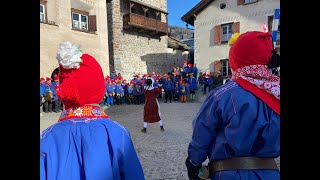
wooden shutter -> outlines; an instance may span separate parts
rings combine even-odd
[[[214,44],[221,44],[221,25],[218,25],[214,27]]]
[[[220,60],[216,60],[215,62],[214,60],[214,69],[215,73],[216,71],[220,71],[221,73],[222,65],[222,64]]]
[[[97,15],[89,15],[88,22],[89,31],[97,31],[96,16]]]
[[[240,33],[240,22],[234,22],[233,25],[233,33]]]
[[[237,0],[237,5],[243,5],[245,2],[245,0]]]

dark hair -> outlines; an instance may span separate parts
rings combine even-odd
[[[272,55],[269,61],[268,66],[271,70],[272,69],[275,68],[280,67],[280,56],[281,55],[277,54],[277,52],[272,41],[272,34],[271,37],[271,41],[273,49],[272,51]]]
[[[276,50],[273,50],[272,55],[269,61],[268,66],[271,70],[272,69],[275,68],[280,67],[280,56],[281,55],[277,54]]]
[[[146,82],[147,87],[148,86],[152,85],[152,80],[151,79],[147,79]]]

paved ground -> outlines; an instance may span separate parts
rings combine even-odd
[[[107,109],[106,112],[110,118],[122,124],[130,131],[135,147],[144,170],[145,176],[147,180],[182,179],[187,179],[187,171],[184,162],[187,155],[187,149],[191,136],[192,131],[191,126],[191,122],[201,106],[201,102],[185,103],[166,103],[160,102],[160,104],[165,131],[161,133],[158,123],[150,124],[149,123],[146,135],[140,132],[143,126],[143,105],[131,105],[113,106]],[[40,118],[41,122],[41,127],[40,132],[52,124],[55,123],[59,116],[59,113],[51,113],[47,114],[41,113],[44,115]],[[280,157],[277,161],[280,163]]]

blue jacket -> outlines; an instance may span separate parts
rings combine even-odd
[[[190,87],[190,91],[195,91],[197,88],[197,81],[195,77],[191,77],[193,78],[188,78],[188,83],[190,84],[189,89]]]
[[[115,93],[118,94],[124,94],[123,87],[121,85],[117,84],[116,86],[115,84]]]
[[[174,83],[170,80],[165,80],[163,87],[164,85],[163,89],[164,87],[164,91],[170,91],[174,89]]]
[[[133,90],[132,94],[135,95],[140,95],[141,93],[141,88],[139,85],[138,87],[134,86],[133,89]]]
[[[155,81],[153,84],[154,89],[155,88],[158,87],[158,83]]]
[[[189,91],[187,86],[182,85],[181,88],[181,95],[187,95]],[[185,92],[182,91],[185,90]]]
[[[234,81],[231,81],[219,87],[212,90],[207,97],[192,123],[193,129],[192,139],[189,145],[188,151],[188,155],[195,166],[199,165],[208,158],[211,161],[224,159],[232,157],[244,157],[249,156],[275,158],[279,157],[280,153],[280,116],[273,111],[270,107],[256,96],[241,87]],[[241,170],[237,171],[222,171],[214,174],[210,179],[228,179],[279,179],[279,171],[265,170]]]
[[[110,84],[112,85],[107,84],[106,87],[108,93],[110,93],[115,92],[115,88],[114,85]]]
[[[181,93],[181,87],[179,86],[175,86],[174,91],[173,93],[177,95],[180,95]]]
[[[50,88],[51,92],[52,90],[54,100],[58,100],[57,94],[55,86],[59,86],[59,83],[55,82],[52,82]]]
[[[180,81],[180,77],[178,76],[173,76],[173,79],[175,83]]]
[[[183,68],[183,72],[188,73],[189,69],[189,68],[190,67],[186,66],[184,67]]]
[[[195,77],[197,77],[198,73],[198,68],[197,67],[193,67],[194,78]]]
[[[128,88],[128,94],[131,95],[133,94],[133,87],[132,86],[128,86],[127,90]]]
[[[40,83],[40,97],[42,97],[45,92],[44,85],[43,87]]]
[[[92,120],[85,118],[72,118],[72,119],[61,121],[51,126],[43,132],[40,138],[40,180],[134,180],[144,180],[144,174],[128,130],[124,127],[111,119],[105,118],[99,118]],[[95,109],[94,113],[101,113],[100,111],[98,112]]]
[[[204,80],[204,84],[207,84],[208,86],[212,86],[214,82],[213,78],[211,77],[209,78],[205,78]]]

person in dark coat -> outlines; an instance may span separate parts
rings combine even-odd
[[[220,71],[215,71],[213,75],[213,78],[214,80],[212,89],[216,88],[222,85],[223,85],[223,78]]]

